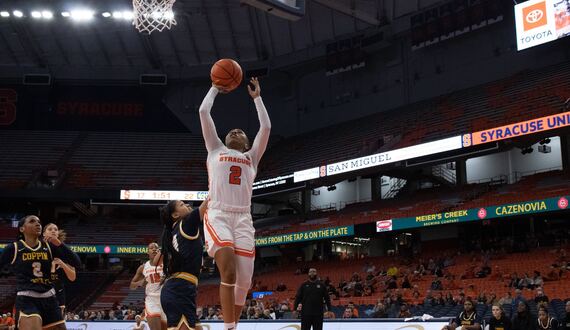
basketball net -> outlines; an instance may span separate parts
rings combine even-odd
[[[134,17],[133,24],[138,31],[142,33],[146,33],[150,34],[155,31],[161,32],[165,29],[171,29],[172,25],[177,25],[172,8],[176,0],[133,0],[133,13]]]

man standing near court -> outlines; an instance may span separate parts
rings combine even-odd
[[[294,311],[301,303],[301,330],[311,330],[311,326],[313,330],[322,330],[323,326],[324,305],[326,304],[327,310],[331,311],[331,302],[325,285],[317,277],[317,271],[314,267],[309,270],[309,280],[304,282],[299,288],[296,297],[294,305]]]

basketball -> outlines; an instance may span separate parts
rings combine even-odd
[[[243,76],[242,70],[239,64],[235,61],[231,59],[221,59],[216,62],[212,67],[210,76],[212,81],[214,85],[221,87],[225,89],[229,92],[233,90],[239,86],[242,80]]]

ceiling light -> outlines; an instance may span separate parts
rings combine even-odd
[[[129,11],[124,11],[123,14],[123,18],[126,20],[132,20],[134,16],[133,12]]]
[[[21,11],[17,10],[15,10],[14,12],[13,10],[13,15],[16,17],[20,18],[23,17],[23,13]]]
[[[62,17],[69,17],[71,16],[70,12],[65,11],[61,13]]]
[[[118,12],[113,12],[112,17],[118,19],[123,18],[123,14],[124,13],[120,12],[116,11]]]
[[[87,21],[92,19],[93,17],[93,11],[89,10],[74,10],[76,11],[71,11],[71,18],[75,20],[82,21]]]
[[[31,14],[32,17],[35,18],[40,18],[42,17],[41,12],[37,11],[32,11]]]
[[[41,13],[43,18],[46,19],[52,19],[53,17],[53,13],[50,11],[45,10],[47,11],[42,11],[42,13]]]
[[[111,13],[109,12],[104,12],[103,11],[102,16],[106,18],[111,17]]]
[[[151,15],[153,19],[159,19],[163,16],[162,12],[158,11],[153,11]]]
[[[6,11],[2,11],[1,13],[0,11],[0,16],[3,17],[9,17],[10,15],[10,13]]]
[[[175,18],[174,17],[174,13],[172,11],[168,11],[164,13],[164,18],[169,19]]]

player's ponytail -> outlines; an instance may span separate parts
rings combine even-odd
[[[166,279],[170,274],[171,269],[172,255],[176,252],[173,246],[172,227],[174,223],[174,219],[172,217],[175,207],[177,201],[169,201],[166,205],[160,208],[160,216],[163,226],[163,231],[161,239],[161,252],[163,260],[163,272]]]

